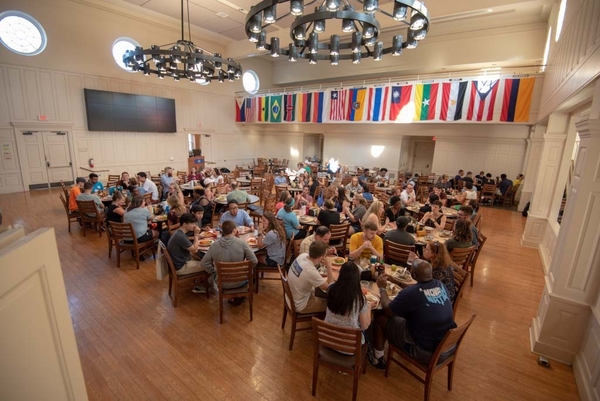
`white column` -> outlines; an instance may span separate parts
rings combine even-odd
[[[527,146],[525,167],[523,173],[525,177],[521,191],[521,195],[518,207],[518,211],[523,211],[527,203],[531,201],[532,196],[537,180],[543,146],[543,135],[546,131],[547,127],[544,125],[537,125],[532,127],[527,140]]]
[[[569,115],[561,113],[554,113],[550,115],[546,131],[543,135],[543,143],[540,163],[530,206],[529,213],[521,243],[525,246],[536,247],[543,241],[555,191],[557,181],[563,156],[565,141],[567,136]]]
[[[580,139],[579,151],[568,192],[567,202],[557,240],[558,245],[552,259],[550,270],[546,277],[546,285],[538,311],[530,329],[531,347],[533,352],[570,364],[579,350],[590,319],[591,307],[597,303],[600,285],[600,118],[581,122],[576,124]]]

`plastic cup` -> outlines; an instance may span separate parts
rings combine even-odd
[[[361,284],[361,289],[364,295],[366,295],[368,292],[371,284],[369,281],[363,280],[359,283]]]

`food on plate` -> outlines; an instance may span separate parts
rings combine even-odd
[[[238,226],[237,229],[239,234],[244,234],[250,231],[250,228],[248,227],[242,226]]]
[[[425,226],[424,228],[426,231],[430,231],[434,230],[434,228],[429,226]]]
[[[409,272],[407,271],[397,271],[393,273],[393,277],[399,280],[404,281],[410,281],[412,278]]]
[[[395,272],[397,270],[397,266],[394,264],[392,264],[391,267],[390,266],[392,272]]]
[[[214,241],[212,240],[206,239],[204,240],[200,240],[199,242],[199,246],[203,247],[207,247],[211,245]]]
[[[258,243],[257,239],[253,237],[251,237],[246,240],[249,245],[252,246],[256,246]]]
[[[344,258],[340,257],[336,257],[333,261],[334,264],[338,264],[341,265],[345,263],[347,261]]]
[[[161,216],[156,216],[156,221],[166,221],[167,219],[167,215],[159,215]]]

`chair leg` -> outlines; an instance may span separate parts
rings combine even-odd
[[[360,371],[357,366],[356,368],[355,366],[354,373],[353,382],[353,386],[352,401],[356,401],[357,394],[358,388],[358,383],[360,376]]]
[[[99,235],[100,239],[102,236],[102,232],[103,224],[100,222],[96,223]]]
[[[296,332],[296,320],[295,316],[292,316],[291,333],[290,337],[289,350],[292,351]]]
[[[390,346],[388,346],[388,353],[386,361],[385,377],[387,378],[389,374],[390,367],[391,367],[393,352],[393,348]]]
[[[86,237],[86,225],[87,223],[83,221],[82,224],[83,222],[82,226],[83,230],[83,236]]]
[[[433,381],[433,375],[431,374],[427,374],[425,379],[424,390],[424,401],[429,401],[431,392],[431,389]]]
[[[255,266],[254,271],[254,282],[255,286],[254,291],[257,295],[259,291],[259,277],[258,270]]]
[[[135,251],[136,265],[136,269],[139,269],[140,259],[140,255],[139,248],[136,248]]]
[[[475,266],[473,266],[475,265],[471,266],[471,271],[470,282],[470,286],[473,287],[474,279],[474,272]]]
[[[120,268],[120,263],[121,249],[120,251],[119,247],[116,247],[117,263],[117,267]]]
[[[317,361],[315,361],[313,367],[313,372],[312,391],[312,396],[315,397],[316,395],[317,385],[318,377],[319,365]]]
[[[284,303],[283,310],[283,315],[281,328],[283,329],[285,328],[285,324],[287,315],[287,309],[285,304]],[[285,300],[284,301],[285,303]]]
[[[219,289],[219,314],[220,324],[223,324],[223,304],[222,289]]]
[[[169,274],[169,293],[168,291],[169,296],[171,295],[172,291],[172,286],[173,278],[171,274]]]
[[[452,389],[453,378],[454,362],[450,362],[447,367],[448,367],[448,381],[447,386],[449,391],[453,390]]]
[[[252,291],[250,291],[249,295],[249,299],[250,317],[250,321],[254,320],[253,319],[253,295]]]

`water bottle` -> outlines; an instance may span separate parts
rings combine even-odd
[[[168,214],[169,214],[170,210],[170,206],[168,204],[165,208],[165,213]]]

